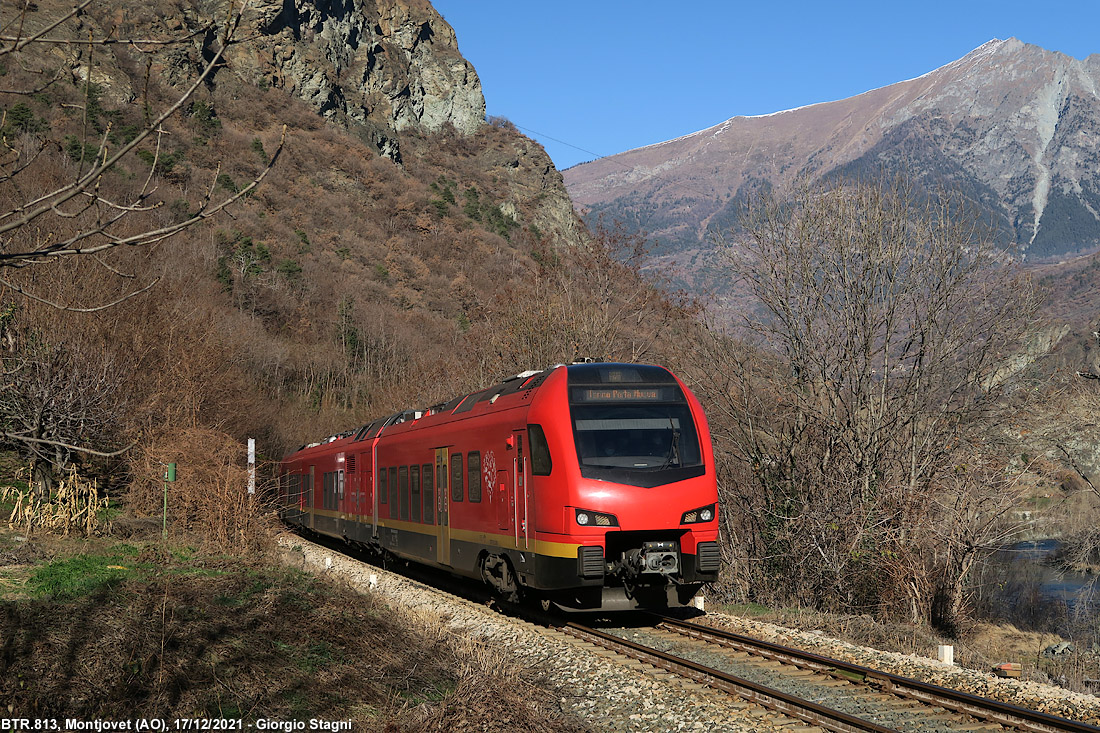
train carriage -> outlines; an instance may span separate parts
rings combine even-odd
[[[421,411],[405,411],[305,447],[285,457],[281,466],[281,515],[290,524],[485,582],[506,598],[533,597],[568,609],[601,610],[674,607],[686,603],[704,582],[716,580],[719,566],[717,493],[709,429],[698,401],[676,377],[660,366],[587,362],[521,374],[491,387]]]

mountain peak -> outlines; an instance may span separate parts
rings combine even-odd
[[[1014,38],[989,40],[960,58],[923,75],[847,98],[754,117],[734,117],[702,131],[571,168],[564,177],[575,202],[591,211],[634,222],[671,250],[705,249],[712,232],[727,225],[743,197],[760,184],[780,188],[793,182],[840,175],[867,176],[905,172],[931,188],[946,185],[959,189],[990,214],[1006,238],[1025,249],[1029,257],[1047,257],[1100,245],[1100,53],[1082,61]]]

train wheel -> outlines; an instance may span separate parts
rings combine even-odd
[[[481,574],[485,583],[491,587],[498,596],[509,602],[517,602],[519,598],[519,589],[516,581],[516,577],[507,558],[500,555],[485,555],[481,561]]]

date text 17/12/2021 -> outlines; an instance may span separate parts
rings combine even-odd
[[[130,720],[94,720],[39,718],[0,718],[0,733],[28,733],[58,731],[91,731],[95,733],[106,733],[112,731],[124,731],[162,733],[170,731],[216,732],[247,731],[273,731],[277,733],[297,733],[301,731],[326,731],[330,733],[351,732],[352,720],[282,720],[260,719],[253,721],[225,718],[191,718],[169,719],[153,718]]]

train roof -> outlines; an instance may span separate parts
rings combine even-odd
[[[500,398],[522,392],[529,393],[539,388],[554,371],[563,367],[568,369],[570,382],[576,384],[606,384],[655,383],[676,382],[675,377],[664,367],[646,365],[591,361],[560,364],[545,369],[521,372],[485,389],[469,393],[421,410],[410,409],[371,421],[357,428],[330,436],[320,441],[301,446],[293,454],[340,441],[350,444],[374,438],[387,428],[409,422],[418,422],[423,418],[435,415],[450,416],[469,412],[479,405],[494,406]],[[512,401],[506,400],[500,407],[510,406]]]

